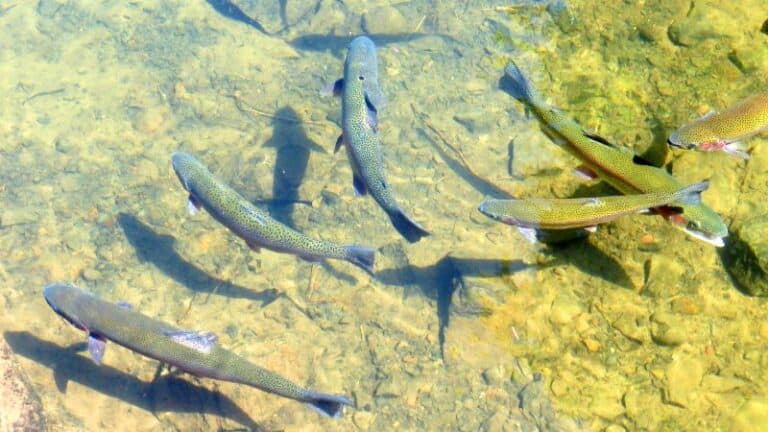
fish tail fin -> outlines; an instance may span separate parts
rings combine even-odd
[[[513,97],[523,102],[528,103],[534,101],[537,97],[536,91],[532,86],[529,80],[525,76],[521,70],[514,61],[510,61],[505,68],[504,71],[509,83],[508,90]]]
[[[353,245],[344,246],[346,251],[346,255],[345,259],[351,263],[356,265],[370,274],[373,274],[373,269],[375,254],[374,250],[368,247]]]
[[[428,236],[431,234],[404,213],[404,211],[398,207],[391,211],[388,211],[388,215],[394,227],[408,242],[413,243],[418,241],[423,237]]]
[[[353,406],[352,400],[344,396],[332,395],[310,390],[307,390],[304,396],[304,402],[308,404],[310,408],[325,416],[333,418],[340,418],[343,413],[343,406]]]
[[[697,205],[701,203],[701,193],[709,187],[709,180],[704,180],[704,181],[690,185],[681,189],[675,193],[677,199],[674,201],[681,203],[691,205]]]

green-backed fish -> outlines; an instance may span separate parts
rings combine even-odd
[[[275,220],[215,177],[201,162],[187,153],[175,152],[172,156],[172,164],[176,174],[184,188],[189,194],[188,208],[191,214],[202,208],[206,209],[214,218],[237,235],[245,240],[249,247],[255,251],[259,251],[261,247],[276,251],[294,254],[307,261],[316,262],[325,259],[335,259],[346,260],[372,274],[374,259],[374,252],[371,248],[354,245],[342,246],[326,240],[311,238]]]
[[[584,131],[580,125],[555,108],[548,105],[532,86],[517,65],[511,63],[504,69],[511,95],[525,104],[538,118],[543,131],[554,142],[579,159],[583,164],[581,173],[602,179],[620,192],[627,195],[657,192],[676,192],[685,186],[662,168],[654,166],[637,155],[630,149],[613,144],[601,137]],[[694,237],[718,247],[724,246],[723,238],[728,235],[727,227],[719,215],[703,203],[695,204],[681,204],[672,209],[661,206],[653,210],[674,225]]]
[[[647,211],[660,206],[670,205],[674,203],[699,204],[701,192],[708,187],[708,180],[684,188],[676,192],[655,192],[644,194],[580,198],[554,199],[541,198],[519,199],[487,199],[480,204],[478,210],[493,219],[508,224],[518,226],[527,238],[535,237],[535,229],[558,230],[581,228],[592,229],[599,224],[611,221],[625,215]],[[672,210],[672,206],[667,207]]]
[[[414,242],[430,234],[406,214],[396,201],[394,193],[384,174],[384,163],[381,150],[381,138],[379,133],[377,116],[383,100],[378,84],[376,47],[368,37],[360,36],[351,41],[345,63],[344,77],[335,83],[334,90],[342,99],[342,134],[337,141],[335,151],[344,145],[353,170],[353,185],[357,196],[369,193],[387,214],[396,230],[409,242]]]
[[[668,140],[670,146],[701,151],[722,151],[728,154],[746,159],[750,155],[739,148],[739,142],[764,131],[768,130],[768,92],[752,96],[740,101],[719,113],[711,112],[692,122],[683,126],[671,134]]]
[[[218,345],[216,337],[213,333],[183,330],[135,311],[125,304],[114,304],[103,300],[90,293],[68,284],[55,283],[46,286],[43,291],[44,298],[53,310],[75,327],[86,332],[88,336],[88,348],[93,360],[98,364],[102,362],[107,340],[151,358],[198,376],[248,385],[264,391],[306,403],[320,413],[333,417],[341,417],[345,405],[352,406],[351,400],[344,396],[325,394],[302,387],[281,376],[255,365]]]

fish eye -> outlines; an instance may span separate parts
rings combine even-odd
[[[364,76],[360,75],[359,77],[358,75],[358,79],[361,81],[363,81],[365,79]]]

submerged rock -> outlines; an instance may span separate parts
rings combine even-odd
[[[719,252],[725,267],[739,288],[745,293],[752,296],[768,296],[768,215],[762,215],[747,220],[732,228],[725,247]]]
[[[0,384],[0,431],[46,431],[46,424],[39,398],[33,391],[15,358],[13,353],[4,339],[0,339],[0,376],[2,380]]]

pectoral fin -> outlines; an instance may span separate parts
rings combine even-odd
[[[100,365],[105,351],[106,345],[106,340],[101,336],[97,335],[93,333],[89,333],[88,340],[88,350],[94,363]]]
[[[355,191],[355,195],[358,196],[363,196],[367,194],[367,188],[364,181],[356,174],[353,174],[353,186]]]
[[[256,243],[248,241],[246,241],[246,243],[251,250],[255,252],[259,253],[261,249],[260,245]]]
[[[378,126],[377,111],[373,103],[371,102],[367,92],[364,92],[364,98],[367,110],[366,109],[367,115],[367,120],[368,124],[374,132],[378,132]]]
[[[327,85],[320,90],[320,94],[324,96],[340,96],[342,92],[344,83],[343,77],[342,79],[339,79],[332,83]]]
[[[342,133],[338,138],[335,145],[334,150],[334,154],[338,152],[338,151],[344,144],[344,137]]]
[[[218,339],[218,338],[215,334],[208,332],[177,330],[167,331],[164,333],[174,342],[207,355],[215,345]]]
[[[202,208],[202,204],[193,194],[189,194],[187,206],[189,214],[192,216],[196,215],[198,211]]]

